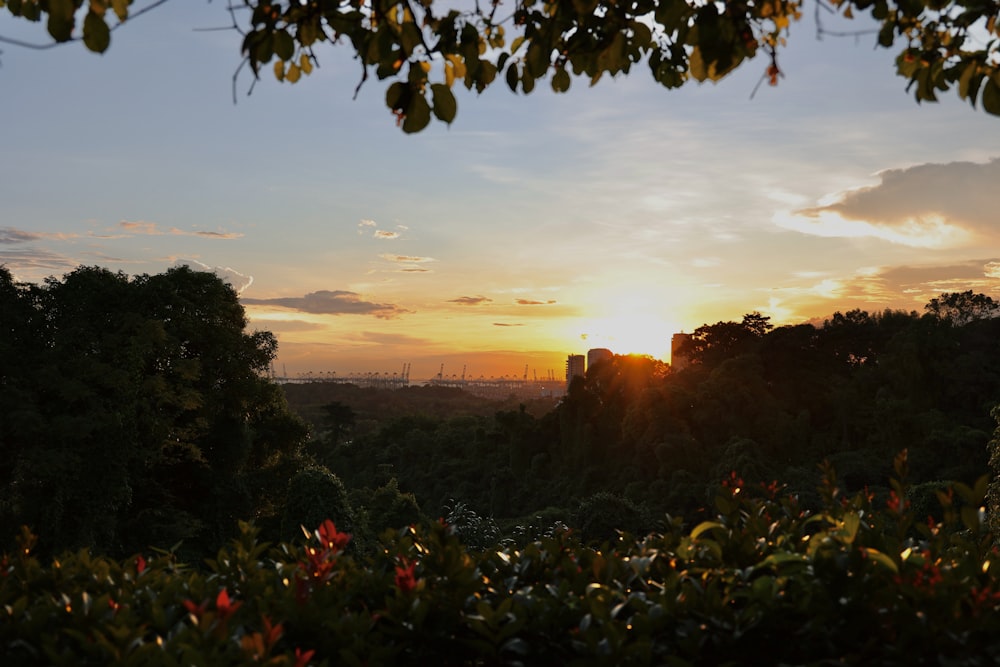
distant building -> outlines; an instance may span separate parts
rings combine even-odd
[[[572,380],[575,376],[585,377],[586,365],[586,361],[584,355],[568,355],[566,363],[566,380],[567,390]]]
[[[593,368],[594,365],[600,361],[611,360],[614,356],[610,349],[603,348],[595,348],[589,350],[587,354],[587,368]]]
[[[683,333],[675,333],[671,339],[671,366],[676,370],[684,369],[689,363],[689,359],[680,350],[683,345],[691,339],[691,334]]]

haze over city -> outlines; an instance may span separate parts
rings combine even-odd
[[[894,72],[892,52],[871,48],[874,37],[816,39],[812,16],[793,26],[777,87],[757,86],[767,63],[752,60],[720,83],[668,91],[657,86],[640,63],[629,76],[556,95],[542,85],[531,96],[514,95],[501,83],[481,95],[459,94],[460,115],[449,128],[437,123],[415,137],[402,134],[384,103],[384,87],[372,77],[351,100],[361,71],[345,52],[320,51],[320,68],[293,87],[265,74],[248,97],[249,74],[231,80],[239,64],[239,36],[231,31],[195,31],[228,24],[223,6],[206,3],[169,3],[115,32],[113,47],[101,57],[75,43],[44,51],[3,46],[0,85],[7,124],[0,147],[0,260],[22,281],[40,281],[88,264],[134,273],[158,273],[178,263],[220,272],[239,290],[252,327],[273,331],[279,339],[279,373],[397,371],[411,363],[413,379],[468,371],[469,376],[561,372],[566,355],[597,347],[669,359],[670,334],[757,310],[779,324],[821,320],[838,310],[918,309],[941,292],[972,290],[995,295],[1000,284],[1000,236],[995,217],[1000,166],[999,121],[946,94],[941,103],[917,105]],[[45,42],[44,30],[0,15],[0,35]]]

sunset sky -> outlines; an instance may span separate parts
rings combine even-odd
[[[1000,293],[1000,121],[944,92],[941,104],[917,104],[893,71],[894,52],[872,49],[873,37],[817,39],[811,13],[792,28],[779,85],[753,91],[767,63],[753,60],[723,82],[668,91],[655,84],[642,63],[629,76],[590,87],[578,79],[566,96],[540,84],[531,96],[513,95],[502,81],[482,95],[460,94],[458,118],[449,128],[437,122],[419,135],[404,136],[383,103],[384,87],[373,75],[352,101],[361,70],[345,48],[320,50],[320,68],[292,87],[266,74],[248,97],[249,75],[236,79],[237,104],[231,98],[241,36],[231,31],[195,31],[228,23],[222,3],[168,3],[116,32],[106,56],[88,54],[79,43],[39,52],[0,44],[0,89],[4,126],[0,134],[0,261],[24,282],[62,275],[79,265],[100,265],[131,273],[157,273],[179,262],[220,271],[239,289],[254,328],[273,330],[279,340],[278,373],[394,371],[411,362],[413,380],[444,373],[489,376],[562,373],[565,356],[599,346],[669,359],[669,335],[759,309],[777,324],[802,322],[852,308],[918,310],[945,290]],[[21,24],[0,10],[0,35],[45,42],[44,27]]]

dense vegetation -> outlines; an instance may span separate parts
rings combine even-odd
[[[0,525],[10,546],[0,558],[0,659],[6,664],[428,664],[718,664],[761,656],[784,664],[992,664],[1000,655],[1000,597],[994,529],[1000,489],[985,473],[1000,468],[1000,430],[990,412],[1000,401],[1000,320],[992,298],[970,293],[944,294],[918,313],[837,313],[822,326],[773,327],[761,314],[701,327],[691,335],[676,369],[646,357],[614,357],[587,370],[556,406],[491,404],[456,391],[427,387],[387,393],[321,383],[285,389],[314,431],[290,410],[282,390],[265,377],[276,345],[270,333],[250,333],[235,291],[215,276],[179,267],[159,276],[130,276],[87,267],[40,285],[18,283],[0,266]]]
[[[340,395],[327,406],[328,416],[312,412],[318,436],[310,445],[312,453],[351,489],[376,489],[394,479],[399,488],[412,493],[429,516],[445,515],[459,500],[466,508],[510,527],[561,520],[596,538],[607,537],[615,527],[641,531],[657,528],[665,512],[695,520],[719,481],[734,469],[750,483],[781,480],[807,503],[816,503],[820,461],[830,460],[851,492],[867,488],[885,497],[892,458],[901,450],[909,449],[914,488],[912,501],[934,512],[933,492],[949,479],[970,484],[987,470],[992,407],[1000,403],[1000,323],[992,299],[970,293],[944,295],[932,301],[923,315],[897,311],[836,313],[822,325],[773,326],[756,312],[737,322],[721,322],[696,329],[683,352],[689,361],[680,371],[650,358],[618,356],[596,365],[570,386],[567,396],[550,412],[503,408],[488,416],[469,412],[449,418],[417,413],[374,421],[364,395]]]
[[[755,488],[732,476],[718,489],[713,516],[691,528],[671,519],[662,532],[636,540],[626,535],[600,547],[586,547],[566,531],[518,545],[471,552],[457,539],[453,527],[436,523],[386,533],[371,557],[361,559],[344,552],[352,539],[327,520],[296,543],[271,546],[259,542],[251,526],[208,563],[208,572],[182,566],[170,555],[141,554],[122,561],[93,557],[84,550],[44,565],[32,553],[32,534],[23,533],[17,551],[0,563],[0,652],[6,665],[332,665],[718,665],[722,664],[849,665],[991,665],[1000,657],[1000,555],[980,520],[985,478],[974,489],[960,484],[941,496],[943,521],[916,522],[905,498],[905,458],[899,456],[889,504],[873,504],[870,494],[843,497],[832,476],[825,479],[821,509],[811,513],[777,485]]]
[[[280,388],[263,378],[277,347],[271,333],[245,331],[246,317],[234,290],[213,274],[178,268],[159,275],[131,277],[88,266],[40,285],[15,283],[10,273],[0,266],[0,485],[0,529],[7,540],[25,523],[37,529],[44,552],[84,546],[112,554],[129,554],[153,544],[165,547],[183,540],[187,554],[211,552],[236,531],[236,521],[275,513],[290,475],[303,464],[297,456],[307,433],[305,425],[288,411]]]

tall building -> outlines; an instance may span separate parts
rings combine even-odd
[[[595,348],[589,350],[587,354],[587,369],[592,368],[598,362],[612,359],[614,355],[611,350],[604,348]]]
[[[585,377],[586,363],[584,355],[568,355],[566,363],[566,380],[567,390],[574,376]]]
[[[676,371],[688,366],[689,360],[680,350],[684,343],[691,339],[691,334],[683,333],[674,333],[671,339],[671,365]]]

